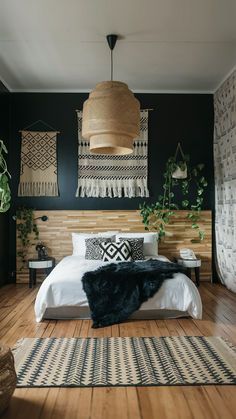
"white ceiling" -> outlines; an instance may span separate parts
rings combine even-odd
[[[0,0],[0,77],[12,91],[87,91],[92,89],[98,81],[109,79],[110,74],[109,50],[104,37],[110,33],[122,34],[122,39],[118,41],[114,53],[114,79],[127,82],[130,88],[138,92],[147,91],[214,91],[225,76],[232,70],[236,63],[236,0]]]

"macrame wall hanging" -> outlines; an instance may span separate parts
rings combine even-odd
[[[21,131],[20,130],[22,139],[21,146],[21,162],[20,181],[18,189],[18,196],[58,196],[57,165],[57,137],[58,131],[33,131],[25,129]],[[50,126],[42,121],[38,121],[26,128],[30,128],[39,123],[51,128]]]
[[[78,123],[78,187],[76,193],[76,197],[120,197],[149,197],[147,181],[148,171],[148,110],[142,110],[140,113],[140,136],[134,140],[134,150],[132,154],[126,155],[113,155],[91,154],[89,150],[89,141],[82,138],[81,130],[82,126],[82,111],[77,111]]]

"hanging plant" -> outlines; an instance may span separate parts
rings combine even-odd
[[[7,149],[2,140],[0,140],[0,212],[4,213],[5,212],[10,208],[11,194],[10,188],[9,185],[9,180],[11,177],[9,171],[8,173],[7,165],[6,161],[4,157],[4,153],[6,154],[8,153]]]
[[[158,232],[160,241],[164,237],[169,234],[167,227],[173,217],[177,216],[175,211],[180,209],[189,210],[187,217],[192,223],[192,229],[198,231],[198,239],[193,239],[192,242],[198,242],[204,240],[205,233],[202,229],[201,231],[198,223],[201,217],[201,213],[205,188],[207,187],[207,182],[202,173],[204,166],[203,164],[199,164],[193,167],[190,164],[189,157],[185,155],[183,160],[186,165],[187,177],[186,179],[173,177],[173,174],[176,170],[176,155],[171,157],[167,160],[165,172],[164,173],[163,194],[158,196],[158,202],[149,205],[144,202],[140,207],[140,212],[145,229],[148,230],[152,229]],[[180,207],[174,201],[176,188],[178,188],[182,194],[182,199]],[[191,191],[195,190],[195,198],[191,203],[189,196],[190,188]]]
[[[173,161],[173,168],[172,177],[176,179],[186,179],[188,175],[188,172],[187,163],[189,160],[189,156],[185,155],[184,154],[180,143],[178,143]],[[178,152],[181,156],[181,160],[177,160]]]
[[[28,253],[28,247],[35,245],[35,242],[39,240],[39,232],[38,227],[34,220],[34,209],[30,208],[26,208],[22,207],[17,209],[16,214],[13,218],[18,221],[16,224],[16,228],[18,236],[17,236],[21,243],[21,249],[17,252],[17,256],[21,259],[21,271],[25,267],[27,262],[26,257]],[[33,234],[33,239],[29,236]]]

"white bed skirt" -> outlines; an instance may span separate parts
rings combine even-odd
[[[79,307],[77,306],[63,306],[61,307],[47,308],[44,314],[44,319],[89,319],[91,318],[90,314],[90,310],[88,306]],[[157,309],[151,310],[139,310],[133,313],[129,318],[130,319],[142,320],[151,319],[167,319],[185,317],[189,317],[188,312],[181,311],[177,310]]]

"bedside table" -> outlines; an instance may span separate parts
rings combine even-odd
[[[200,275],[201,259],[187,259],[177,258],[177,263],[187,268],[187,274],[191,280],[191,271],[193,268],[195,272],[195,276],[196,286],[199,287],[200,283]]]
[[[36,273],[37,269],[44,269],[46,275],[50,275],[49,274],[55,266],[55,258],[51,257],[49,257],[43,260],[35,259],[30,259],[28,260],[29,276],[29,288],[32,288],[32,285],[36,285]]]

